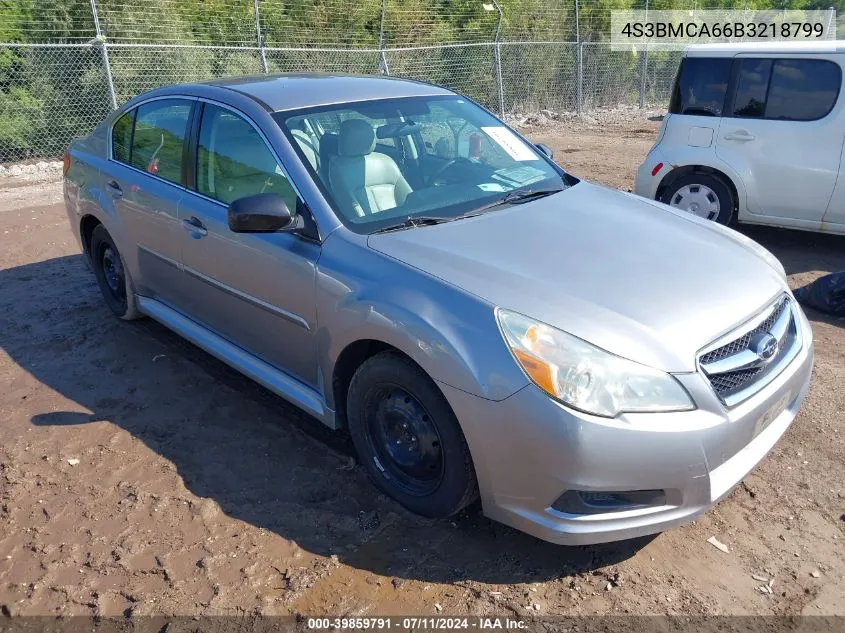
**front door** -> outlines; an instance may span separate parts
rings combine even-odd
[[[315,283],[320,244],[293,232],[258,234],[238,234],[228,228],[227,205],[238,198],[261,193],[279,193],[292,211],[307,212],[277,160],[256,127],[232,110],[205,103],[201,109],[196,156],[196,193],[188,193],[179,206],[179,218],[183,234],[182,260],[189,290],[189,315],[232,342],[312,387],[318,387],[314,332],[316,325]]]
[[[760,58],[745,54],[737,56],[735,91],[730,97],[718,131],[716,154],[741,175],[747,192],[747,206],[753,222],[753,216],[788,219],[792,225],[804,228],[817,228],[826,210],[836,181],[845,128],[842,117],[843,99],[838,99],[842,73],[836,55],[785,55],[774,58]]]

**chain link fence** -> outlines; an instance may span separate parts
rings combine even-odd
[[[45,3],[47,14],[35,15],[25,7],[41,6],[19,0],[9,0],[13,11],[0,14],[0,163],[59,157],[72,139],[87,133],[113,109],[137,94],[162,85],[205,80],[225,76],[279,72],[380,73],[435,82],[465,94],[499,114],[525,116],[545,110],[579,112],[622,105],[666,105],[680,52],[612,53],[609,42],[576,41],[579,22],[573,19],[573,4],[522,0],[523,14],[503,13],[495,2],[478,11],[462,3],[438,4],[439,14],[430,7],[434,0],[399,3],[390,0],[350,3],[337,0],[303,3],[268,0],[141,0],[131,5],[120,0],[65,0],[64,4]],[[583,6],[581,25],[588,35],[605,17]],[[442,16],[445,5],[454,13]]]

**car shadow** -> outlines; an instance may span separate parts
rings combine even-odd
[[[804,285],[829,272],[845,271],[845,236],[780,228],[746,225],[733,227],[770,250],[782,263],[788,275],[795,275],[800,285]],[[803,305],[806,316],[812,321],[822,322],[845,328],[845,318],[833,316]],[[819,273],[813,275],[806,273]]]
[[[834,271],[845,270],[845,236],[780,228],[749,225],[739,225],[733,227],[770,250],[781,261],[789,275],[815,271]]]
[[[345,564],[379,574],[435,582],[452,582],[463,579],[497,583],[540,581],[577,573],[589,573],[631,557],[653,537],[591,547],[554,546],[484,518],[476,506],[452,521],[431,521],[409,513],[376,491],[352,458],[351,444],[345,435],[331,430],[150,319],[127,323],[114,318],[105,308],[93,277],[80,256],[67,256],[0,270],[0,285],[8,309],[0,315],[0,346],[20,368],[73,404],[32,416],[31,423],[41,427],[80,425],[106,420],[123,429],[174,465],[185,485],[196,497],[213,499],[225,515],[274,532],[316,555],[336,555]],[[143,490],[145,481],[131,482]]]

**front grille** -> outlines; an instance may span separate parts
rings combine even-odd
[[[704,352],[699,358],[699,366],[710,382],[717,395],[729,406],[734,406],[760,389],[779,373],[798,351],[798,332],[792,307],[792,300],[785,294],[752,319],[749,326],[742,326],[733,334],[723,338],[723,343]],[[771,356],[765,358],[757,347],[763,340],[768,340]],[[772,338],[776,341],[771,352]]]
[[[729,372],[713,375],[710,379],[712,385],[718,394],[723,394],[728,393],[745,385],[761,372],[762,368],[753,368],[755,369],[742,370],[734,372]]]
[[[755,334],[768,331],[785,310],[789,307],[789,299],[784,295],[776,304],[774,311],[759,325],[739,338],[704,355],[700,359],[700,364],[708,364],[735,354],[747,348]]]

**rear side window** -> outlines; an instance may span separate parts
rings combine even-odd
[[[763,117],[765,113],[766,99],[771,74],[772,60],[768,59],[745,59],[740,64],[738,72],[733,114],[739,117]]]
[[[670,113],[706,116],[718,116],[722,115],[731,73],[732,58],[715,58],[685,57],[681,64],[674,88],[670,108]]]
[[[739,60],[736,91],[734,99],[733,115],[737,117],[798,121],[809,121],[823,118],[833,109],[840,90],[841,72],[838,65],[828,60],[806,59],[746,59]]]
[[[192,103],[181,99],[155,100],[137,107],[128,164],[134,167],[175,183],[181,183],[183,148]]]

